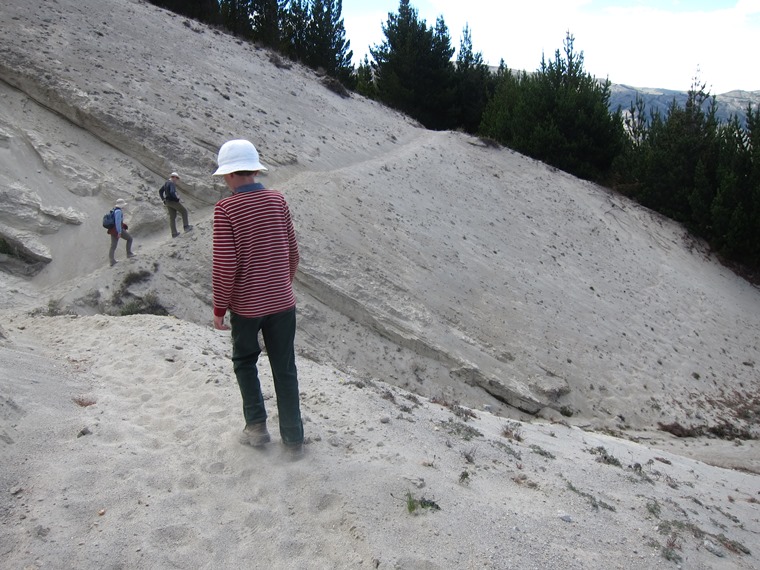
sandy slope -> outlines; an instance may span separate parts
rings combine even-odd
[[[33,318],[20,315],[8,323],[9,342],[0,353],[9,370],[22,373],[2,379],[4,433],[2,545],[7,568],[376,568],[673,568],[662,555],[670,540],[687,568],[755,568],[758,526],[757,476],[724,470],[642,445],[557,424],[518,424],[484,413],[438,405],[378,381],[366,381],[303,358],[299,362],[309,446],[304,461],[287,463],[275,441],[264,453],[237,444],[239,395],[229,370],[227,335],[184,321],[150,316]],[[406,495],[438,505],[408,513]],[[264,367],[265,393],[272,397],[271,380]],[[751,550],[751,554],[729,551],[727,547]]]
[[[433,133],[371,101],[332,93],[314,73],[215,31],[142,2],[79,0],[7,1],[0,11],[0,230],[52,260],[31,277],[6,259],[0,281],[4,336],[0,350],[0,451],[2,455],[2,554],[12,567],[573,568],[672,567],[662,554],[670,536],[688,568],[750,568],[756,566],[760,457],[757,440],[677,439],[657,429],[658,422],[758,430],[760,292],[715,262],[677,226],[609,192],[511,152],[458,133]],[[210,207],[225,191],[209,177],[218,145],[237,135],[253,139],[271,170],[264,182],[283,191],[291,204],[303,257],[297,280],[300,368],[310,444],[305,462],[284,464],[276,442],[264,455],[238,446],[239,400],[228,360],[229,338],[210,329]],[[116,197],[126,197],[138,258],[109,268],[100,218]],[[156,190],[174,168],[196,229],[172,241]],[[120,301],[154,292],[175,317],[108,317]],[[407,514],[405,493],[434,501],[442,510]],[[87,316],[47,317],[53,307]],[[139,271],[143,281],[123,287]]]

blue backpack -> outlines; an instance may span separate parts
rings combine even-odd
[[[112,210],[104,215],[102,223],[103,227],[109,229],[115,227],[115,216],[113,208]]]

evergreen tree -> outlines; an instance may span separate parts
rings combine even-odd
[[[339,79],[343,84],[350,88],[354,88],[356,85],[353,63],[353,52],[350,48],[350,40],[346,40],[346,34],[342,12],[342,0],[331,0],[332,6],[330,12],[331,27],[332,33],[331,39],[333,72],[335,77]]]
[[[307,28],[310,20],[309,11],[309,4],[308,0],[290,0],[287,4],[287,8],[283,8],[281,16],[281,50],[286,56],[295,61],[305,62],[309,51],[307,36]]]
[[[306,64],[315,69],[320,67],[329,73],[331,70],[331,36],[329,7],[328,6],[329,0],[312,0],[311,5],[310,18],[306,30],[307,44],[309,48],[306,57]]]
[[[450,45],[450,38],[443,18],[439,17],[434,28],[429,29],[424,20],[419,20],[417,10],[411,6],[409,0],[400,0],[398,14],[389,13],[387,22],[383,26],[384,42],[370,49],[374,62],[373,68],[378,97],[384,103],[410,115],[427,127],[437,129],[450,127],[454,124],[455,94],[453,83],[453,65],[451,60],[454,50]]]
[[[432,41],[432,48],[429,54],[422,52],[422,56],[427,56],[428,63],[425,67],[430,74],[421,76],[422,95],[427,92],[427,102],[420,100],[423,113],[420,117],[421,122],[434,129],[452,129],[458,127],[459,110],[457,106],[457,93],[454,75],[455,66],[452,62],[452,57],[455,51],[451,44],[451,38],[443,16],[439,16],[436,20]]]
[[[643,149],[649,134],[649,123],[645,116],[646,107],[644,99],[637,94],[635,100],[631,102],[630,106],[624,118],[624,135],[621,153],[613,161],[611,183],[615,189],[631,197],[635,197],[641,191],[640,176],[642,169],[642,163]]]
[[[649,123],[643,120],[644,110],[642,102],[638,101],[626,121],[628,141],[616,167],[627,193],[645,205],[683,223],[696,235],[704,238],[727,259],[757,270],[760,265],[760,114],[748,107],[744,128],[738,117],[732,117],[726,125],[720,125],[716,118],[716,101],[695,78],[683,109],[673,100],[665,117],[653,112]]]
[[[252,38],[253,34],[253,28],[251,20],[252,9],[251,0],[220,0],[220,20],[222,25],[233,34],[243,38]]]
[[[751,163],[749,169],[748,178],[750,210],[750,229],[752,236],[752,244],[748,253],[748,260],[756,269],[760,269],[760,108],[753,111],[752,106],[748,105],[746,116],[746,124],[749,159]]]
[[[464,29],[457,58],[455,72],[456,104],[459,115],[456,123],[468,133],[476,133],[480,125],[484,110],[492,93],[494,81],[492,75],[484,61],[481,53],[473,51],[471,34],[468,24]]]
[[[574,37],[568,31],[564,44],[564,55],[557,49],[554,61],[547,62],[542,56],[540,69],[532,75],[525,74],[517,80],[509,74],[500,76],[496,97],[489,104],[482,127],[484,134],[499,134],[499,141],[525,154],[583,178],[599,181],[608,178],[614,159],[623,150],[624,135],[621,113],[609,114],[610,81],[598,82],[583,70],[583,53],[574,52]],[[504,105],[505,109],[493,109],[494,105]]]
[[[281,1],[277,0],[251,0],[250,7],[252,15],[252,38],[266,46],[279,50],[281,46],[280,35],[280,21]]]
[[[507,145],[512,145],[516,137],[515,128],[515,111],[523,91],[522,86],[527,80],[527,75],[524,71],[515,75],[506,65],[502,59],[495,78],[496,85],[493,94],[486,105],[482,115],[479,129],[479,133]]]
[[[329,75],[337,78],[346,83],[353,83],[353,67],[351,63],[353,53],[350,49],[350,42],[345,37],[345,30],[342,17],[342,0],[312,0],[309,22],[306,28],[306,43],[308,47],[305,62],[314,69],[321,68]]]
[[[374,81],[374,75],[372,65],[366,54],[364,59],[357,69],[356,74],[356,91],[360,94],[371,99],[377,99],[377,92]]]
[[[217,23],[219,16],[219,6],[217,0],[150,0],[153,5],[165,8],[175,13],[180,14],[207,23]]]
[[[756,216],[758,209],[757,197],[760,196],[760,187],[753,178],[754,165],[750,131],[741,127],[738,117],[733,116],[728,124],[719,128],[717,169],[716,167],[717,191],[713,190],[714,199],[708,211],[711,215],[711,224],[705,228],[699,228],[717,249],[735,259],[751,263],[756,260],[760,241],[760,225]],[[701,211],[694,211],[694,215],[700,214],[702,219],[705,215]]]
[[[373,59],[373,66],[375,81],[379,99],[390,106],[410,114],[415,110],[412,85],[415,81],[414,72],[414,63],[420,36],[426,33],[426,24],[418,20],[417,11],[410,4],[408,0],[401,0],[397,14],[389,13],[387,22],[381,27],[386,39],[382,43],[369,49]]]
[[[674,98],[664,119],[652,121],[645,146],[640,177],[644,185],[641,194],[642,203],[680,222],[691,224],[695,218],[690,202],[699,206],[711,202],[717,189],[716,166],[718,157],[716,107],[715,100],[695,80],[688,94],[685,108],[680,108]],[[695,187],[697,167],[701,161],[699,187]],[[702,109],[707,104],[708,110]],[[696,223],[704,225],[704,221]]]

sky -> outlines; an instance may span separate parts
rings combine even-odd
[[[465,25],[469,25],[474,51],[482,54],[486,63],[496,66],[502,58],[510,69],[532,71],[539,67],[543,54],[547,61],[554,60],[556,50],[561,50],[568,30],[574,37],[574,52],[584,52],[584,70],[596,78],[640,88],[657,88],[687,91],[697,76],[713,95],[739,89],[747,91],[760,90],[760,66],[756,63],[760,52],[760,0],[410,0],[420,20],[425,20],[429,28],[434,26],[438,16],[443,16],[454,48],[458,50]],[[347,38],[354,53],[354,64],[359,65],[370,46],[380,45],[385,38],[382,29],[390,13],[398,14],[399,0],[343,0],[342,13]]]

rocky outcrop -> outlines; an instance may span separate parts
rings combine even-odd
[[[72,208],[66,208],[45,206],[37,193],[16,184],[0,188],[0,240],[4,245],[5,254],[0,264],[13,273],[31,275],[37,273],[44,265],[52,260],[50,249],[42,243],[38,236],[56,233],[65,224],[80,225],[84,220],[84,215]]]

